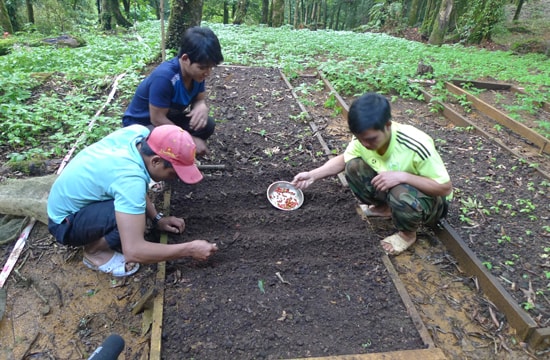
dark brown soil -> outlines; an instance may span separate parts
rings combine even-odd
[[[379,237],[390,233],[391,225],[379,234],[369,233],[365,222],[357,215],[353,195],[335,179],[327,179],[306,192],[304,205],[296,211],[286,212],[270,206],[265,189],[275,180],[291,180],[295,173],[326,161],[321,145],[306,123],[292,118],[298,116],[301,110],[276,69],[246,69],[221,67],[210,82],[210,103],[219,122],[214,139],[210,142],[211,154],[204,163],[225,165],[228,170],[208,173],[198,186],[176,184],[172,187],[171,212],[186,217],[186,239],[206,239],[217,243],[221,250],[208,262],[181,261],[170,264],[166,290],[163,357],[171,360],[184,352],[186,358],[207,359],[272,359],[364,353],[423,348],[423,344],[382,262],[377,244]]]
[[[290,180],[296,173],[318,166],[327,159],[310,125],[275,69],[251,69],[220,67],[209,83],[210,103],[219,124],[210,145],[212,153],[202,164],[224,164],[225,171],[207,172],[204,181],[195,187],[173,184],[171,212],[185,217],[188,224],[185,239],[203,238],[220,244],[220,252],[208,262],[181,261],[170,264],[166,293],[163,355],[168,359],[184,351],[188,358],[213,359],[228,357],[243,359],[300,357],[366,353],[423,347],[380,261],[379,239],[394,232],[391,222],[365,223],[356,213],[354,196],[336,178],[323,180],[307,190],[303,207],[293,212],[278,211],[268,203],[265,192],[269,184],[276,180]],[[412,123],[433,136],[448,167],[455,187],[455,199],[447,219],[519,302],[524,305],[530,288],[531,313],[545,327],[550,313],[546,299],[545,250],[549,246],[547,179],[486,139],[455,127],[443,118],[430,112],[426,104],[398,99],[393,104],[394,121]],[[307,102],[312,118],[330,149],[342,149],[350,138],[333,110],[324,108],[325,99],[310,94]],[[502,336],[506,319],[499,315],[502,324],[483,324],[489,333]],[[293,86],[318,81],[311,77],[293,79]],[[485,312],[485,318],[490,319],[488,308],[480,304],[474,312]],[[511,346],[511,340],[498,341],[502,349]],[[431,240],[429,229],[422,229],[422,238]],[[479,358],[488,358],[477,349]],[[465,277],[464,284],[475,286]],[[277,272],[289,285],[278,278]]]

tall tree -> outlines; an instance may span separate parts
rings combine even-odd
[[[517,5],[515,13],[513,19],[515,21],[519,20],[519,18],[521,11],[523,5],[525,1],[523,0],[517,0]]]
[[[224,0],[223,5],[223,24],[228,24],[229,22],[229,5],[227,0]]]
[[[412,0],[412,1],[409,8],[408,17],[408,25],[411,26],[415,26],[418,22],[419,24],[419,17],[421,9],[421,4],[422,4],[421,0]]]
[[[235,15],[233,20],[233,24],[238,25],[244,23],[247,12],[248,4],[248,0],[238,0]]]
[[[439,45],[443,44],[445,35],[447,31],[448,26],[453,8],[453,0],[443,0],[441,3],[438,14],[435,21],[433,25],[433,29],[429,38],[429,43],[435,45]]]
[[[476,0],[468,2],[469,6],[468,11],[462,17],[460,27],[462,29],[463,37],[469,43],[480,43],[491,39],[492,33],[496,24],[503,20],[504,12],[504,2],[507,0]]]
[[[436,21],[437,11],[442,0],[427,0],[426,6],[424,12],[423,21],[421,25],[421,31],[422,35],[428,38],[428,34],[432,33],[432,27],[435,21]]]
[[[300,7],[300,1],[298,0],[295,1],[295,6],[293,20],[293,25],[295,29],[298,28],[299,21]]]
[[[13,27],[10,20],[5,2],[4,0],[0,0],[0,26],[3,30],[4,31],[9,33],[13,33]]]
[[[261,24],[266,24],[268,23],[269,7],[269,0],[262,0],[261,17]]]
[[[25,3],[26,3],[27,13],[28,22],[32,24],[34,24],[35,23],[34,12],[32,1],[33,0],[26,0]]]
[[[283,0],[273,0],[272,5],[272,26],[275,27],[279,27],[283,25],[284,23],[284,11],[285,1]]]
[[[191,27],[200,25],[202,17],[203,0],[171,0],[171,8],[167,33],[167,41],[166,48],[171,49],[178,50],[180,45],[181,39],[186,30]]]
[[[100,20],[103,30],[109,31],[114,29],[117,24],[126,28],[133,26],[129,21],[125,19],[121,12],[118,0],[101,0],[101,5]]]

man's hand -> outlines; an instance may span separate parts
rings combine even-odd
[[[162,231],[169,232],[177,234],[182,234],[185,228],[185,223],[184,219],[175,217],[173,216],[167,216],[169,217],[164,217],[158,220],[157,225],[158,229]]]
[[[208,117],[208,108],[204,101],[198,101],[193,104],[192,109],[189,113],[188,116],[190,119],[189,125],[190,129],[196,131],[201,129],[205,127],[207,123]]]
[[[408,173],[404,172],[392,171],[388,171],[384,172],[381,172],[372,179],[372,184],[376,190],[385,192],[400,184],[405,183],[407,179]]]
[[[314,183],[315,179],[310,175],[310,172],[303,172],[298,174],[297,174],[291,182],[291,184],[297,188],[302,190],[307,188]]]
[[[218,250],[216,243],[210,243],[204,240],[195,240],[188,243],[189,247],[190,245],[189,255],[195,259],[200,260],[205,260],[212,255]]]

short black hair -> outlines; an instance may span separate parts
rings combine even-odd
[[[222,53],[220,44],[218,39],[214,32],[210,28],[196,26],[187,29],[181,41],[178,57],[179,59],[183,54],[187,54],[191,63],[207,64],[212,66],[219,65],[224,59]]]
[[[391,107],[389,102],[386,97],[376,93],[366,93],[354,101],[350,107],[348,114],[348,127],[352,134],[359,134],[369,129],[379,130],[383,130],[385,126],[391,118]]]
[[[140,140],[139,145],[140,143],[140,147],[139,149],[140,153],[146,156],[153,156],[157,155],[151,148],[147,142],[148,138],[144,138]],[[164,159],[163,160],[165,169],[166,168],[172,168],[173,166],[168,160]]]

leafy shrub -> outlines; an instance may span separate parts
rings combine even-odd
[[[550,42],[539,39],[530,39],[523,41],[517,41],[511,45],[510,49],[516,53],[522,54],[535,53],[550,55]]]
[[[0,39],[0,56],[6,55],[6,54],[10,53],[14,43],[15,43],[15,40],[13,39],[8,38],[4,39]]]

